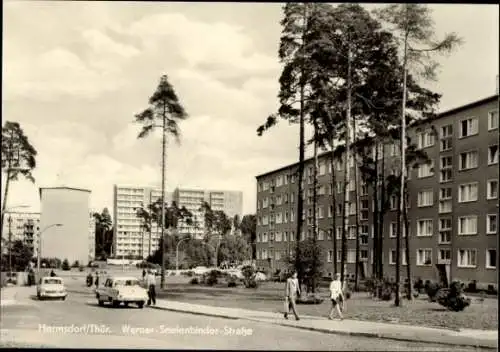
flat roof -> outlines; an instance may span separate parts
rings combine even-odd
[[[435,121],[441,118],[449,116],[460,112],[469,109],[488,103],[492,102],[499,99],[499,94],[493,95],[458,107],[450,109],[436,115],[436,117],[424,120],[420,123],[423,123]],[[299,162],[297,162],[261,174],[254,177],[257,178],[256,179],[291,168],[299,165]],[[317,158],[320,158],[331,153],[331,151],[327,151],[319,154]],[[304,158],[304,162],[310,161],[314,157]],[[414,126],[419,125],[419,123],[414,125]]]
[[[61,187],[40,187],[39,190],[40,198],[43,190],[49,190],[62,189],[78,191],[82,192],[86,192],[91,193],[91,190],[79,188],[69,187],[63,186],[59,186]]]

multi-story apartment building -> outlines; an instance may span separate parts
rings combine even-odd
[[[191,235],[198,239],[202,238],[205,231],[204,215],[201,209],[202,202],[207,202],[213,211],[223,211],[228,217],[232,218],[237,214],[241,220],[242,210],[243,194],[239,191],[202,190],[189,189],[183,188],[177,188],[173,194],[173,199],[179,207],[184,207],[193,214],[193,225],[187,225],[184,220],[179,223],[178,228],[180,235]]]
[[[11,241],[21,240],[22,241],[33,249],[35,256],[38,248],[38,233],[40,229],[40,213],[34,212],[19,212],[13,211],[5,213],[5,219],[2,234],[2,243],[7,244],[9,240],[9,231],[11,234]],[[4,252],[7,251],[8,246],[2,246]]]
[[[153,253],[159,247],[160,232],[157,226],[153,222],[150,239],[144,228],[143,220],[137,217],[137,210],[143,207],[147,208],[149,204],[153,203],[161,197],[161,190],[156,188],[145,186],[123,185],[115,185],[113,199],[113,220],[114,224],[113,243],[113,256],[119,257],[129,255],[140,256],[144,258]],[[166,201],[170,204],[172,197],[171,193],[166,192]]]
[[[41,254],[41,258],[59,258],[62,260],[67,259],[71,263],[77,261],[84,266],[91,260],[89,257],[89,251],[91,247],[89,234],[90,190],[67,187],[49,187],[47,188],[40,188],[40,205],[41,209],[40,224]]]
[[[443,265],[449,279],[467,282],[474,280],[485,285],[496,285],[498,260],[497,252],[498,234],[498,136],[498,94],[442,113],[435,118],[412,128],[408,133],[413,142],[429,156],[431,163],[408,169],[408,208],[410,257],[406,258],[403,239],[401,248],[402,276],[405,271],[405,265],[411,264],[413,277],[437,280],[437,265]],[[298,164],[294,164],[257,176],[257,264],[260,268],[272,270],[285,267],[284,259],[287,253],[292,253],[296,245],[297,195],[297,181]],[[324,274],[330,274],[333,270],[333,233],[337,242],[337,261],[340,262],[342,218],[337,215],[335,231],[332,227],[332,213],[340,214],[343,198],[343,166],[337,161],[334,168],[337,182],[332,186],[331,153],[324,153],[319,156],[317,213],[318,223],[317,239],[324,252]],[[358,193],[360,197],[359,211],[353,203],[348,206],[349,224],[355,224],[355,213],[359,214],[360,267],[366,276],[371,275],[373,260],[373,193],[367,185],[359,182]],[[382,259],[384,275],[393,278],[395,274],[397,217],[397,196],[389,198],[389,210],[384,218]],[[304,203],[302,241],[307,236],[312,236],[313,211],[312,206],[313,160],[308,158],[305,162],[304,177]],[[399,150],[397,145],[385,145],[375,154],[385,160],[386,175],[398,169]],[[347,235],[347,272],[352,275],[355,269],[355,254],[356,226],[350,226]],[[353,201],[355,186],[353,182],[348,185]]]
[[[89,230],[88,228],[89,234],[89,256],[88,254],[89,261],[93,261],[95,258],[96,252],[95,254],[96,246],[96,224],[94,216],[94,211],[90,211],[89,214]]]
[[[146,186],[120,185],[114,185],[113,215],[114,223],[113,252],[114,256],[135,255],[145,258],[158,248],[160,236],[159,227],[152,223],[151,246],[148,234],[144,230],[142,219],[137,217],[137,210],[142,207],[146,207],[161,197],[161,189]],[[222,210],[231,217],[242,214],[242,192],[201,190],[182,188],[176,188],[173,193],[167,192],[166,197],[167,204],[175,201],[178,207],[184,207],[194,214],[194,224],[189,226],[182,220],[178,225],[179,235],[192,235],[196,238],[201,238],[204,233],[204,217],[200,209],[202,202],[207,202],[213,210]]]

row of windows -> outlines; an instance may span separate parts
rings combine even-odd
[[[458,235],[477,235],[478,231],[478,215],[469,215],[458,217]],[[269,237],[267,232],[258,233],[256,241],[259,243],[276,242],[292,242],[296,239],[294,232],[285,231],[283,232],[270,232]],[[439,239],[439,243],[450,243],[452,232],[452,218],[441,218],[438,223]],[[433,219],[420,219],[416,221],[417,237],[432,237],[435,231]],[[496,234],[498,229],[498,218],[497,214],[486,214],[486,234]],[[332,229],[326,230],[318,229],[317,240],[332,240]],[[397,223],[392,221],[389,225],[389,237],[394,239],[397,235]],[[361,225],[359,231],[363,245],[364,238],[369,235],[369,225]],[[350,225],[346,234],[346,239],[355,239],[357,226]],[[336,231],[336,238],[341,240],[342,226],[337,226]],[[404,237],[407,233],[411,236],[410,227],[401,233]],[[312,229],[307,230],[307,237],[312,237]],[[371,225],[371,236],[373,239],[374,233],[374,225]],[[301,235],[301,240],[305,240],[306,235],[303,231]]]
[[[456,262],[458,268],[475,268],[478,266],[477,249],[461,248],[457,250]],[[256,254],[258,260],[266,260],[268,259],[281,260],[293,255],[293,250],[279,250],[269,251],[266,249],[259,249]],[[432,249],[424,248],[420,248],[416,250],[415,264],[418,266],[432,266],[433,262]],[[497,257],[497,253],[496,249],[486,249],[485,254],[485,259],[484,264],[486,269],[496,269]],[[451,264],[451,249],[447,248],[442,248],[438,250],[437,264]],[[356,252],[353,248],[346,251],[346,262],[350,264],[356,263]],[[395,249],[389,249],[389,265],[396,265],[397,254]],[[360,248],[359,255],[359,261],[368,261],[368,250]],[[400,261],[402,265],[407,265],[408,261],[404,247],[400,252]],[[332,264],[334,251],[330,249],[326,254],[326,262]],[[338,249],[336,259],[340,264],[342,256],[342,251]],[[373,265],[373,252],[372,251],[371,262]]]
[[[459,139],[479,134],[479,121],[477,117],[472,117],[459,121]],[[258,191],[266,191],[270,189],[274,192],[274,188],[295,182],[295,175],[280,175],[269,181],[261,181],[258,185]],[[476,168],[478,164],[478,153],[476,150],[460,154],[459,167],[460,170],[464,170]],[[449,124],[440,127],[440,150],[443,151],[451,150],[451,144],[453,133],[453,125]],[[422,132],[416,134],[418,148],[425,148],[434,146],[435,142],[435,134],[430,130]],[[498,129],[498,120],[499,122],[498,110],[488,112],[488,131]],[[488,155],[488,165],[498,163],[498,145],[489,146]],[[418,177],[420,178],[433,176],[433,164],[428,165],[421,165],[418,169]],[[331,172],[331,163],[319,162],[318,175],[321,176]],[[398,145],[390,144],[390,155],[395,156],[399,154]],[[307,176],[304,174],[312,184],[313,172],[313,167],[309,167]],[[378,155],[380,160],[384,154],[384,145],[379,145]],[[337,170],[343,170],[342,162],[336,162]],[[375,158],[375,150],[372,150],[373,158]],[[352,158],[349,166],[354,166]]]

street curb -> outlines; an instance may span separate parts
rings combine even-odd
[[[169,308],[154,306],[149,306],[149,308],[153,308],[154,309],[170,311],[184,313],[193,315],[204,316],[222,318],[232,320],[237,320],[246,319],[227,315],[210,313],[196,312],[191,311],[187,310],[173,308]]]
[[[273,321],[269,321],[264,319],[243,317],[237,317],[220,314],[196,312],[181,309],[150,306],[150,308],[196,315],[214,317],[235,320],[244,320],[258,322],[262,322],[270,324],[310,331],[348,336],[355,336],[373,338],[380,338],[384,339],[408,342],[421,342],[425,343],[461,347],[469,347],[497,350],[498,346],[491,346],[491,344],[484,343],[480,341],[475,340],[475,343],[457,343],[450,341],[441,341],[437,338],[423,340],[413,339],[405,337],[393,336],[389,336],[380,333],[360,332],[354,332],[321,328],[294,325],[289,323]],[[450,336],[449,339],[456,339],[456,336]]]

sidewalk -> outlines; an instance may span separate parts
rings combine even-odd
[[[30,297],[36,294],[36,286],[5,286],[0,291],[0,306],[4,307],[5,306],[17,305],[24,304],[30,304]]]
[[[498,332],[494,330],[478,330],[466,329],[457,331],[398,324],[372,322],[346,319],[342,321],[338,320],[329,320],[323,317],[311,316],[301,316],[300,322],[293,319],[285,320],[282,314],[242,309],[208,306],[174,301],[158,300],[156,305],[151,308],[192,314],[210,316],[231,319],[238,319],[261,322],[290,327],[326,333],[341,334],[356,336],[375,337],[395,340],[443,344],[450,345],[497,349],[498,343]]]

